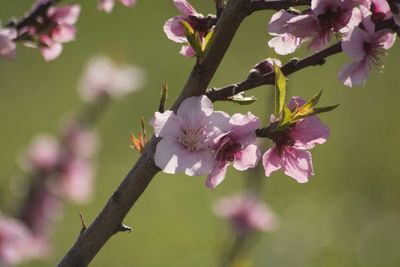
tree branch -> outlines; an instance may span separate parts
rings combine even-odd
[[[159,169],[154,162],[155,149],[158,141],[154,136],[146,146],[141,156],[134,166],[108,201],[104,208],[90,226],[81,234],[76,242],[60,262],[59,267],[73,266],[74,267],[87,266],[102,247],[114,234],[120,231],[122,222],[128,212],[148,186],[152,179],[157,173]],[[217,24],[215,33],[209,50],[201,63],[197,62],[192,71],[180,95],[172,108],[176,111],[181,102],[188,97],[204,94],[207,88],[230,44],[239,26],[246,16],[251,13],[250,4],[251,0],[230,0],[227,5]]]
[[[61,1],[62,0],[42,0],[41,2],[36,4],[34,8],[27,14],[18,21],[15,22],[15,21],[8,23],[7,27],[13,27],[19,30],[26,26],[32,25],[36,23],[37,23],[37,18],[40,16],[44,15],[51,6]]]
[[[310,6],[311,4],[311,0],[274,0],[270,1],[258,0],[253,0],[251,4],[252,11],[273,10],[278,10],[285,9],[296,6]]]
[[[263,85],[274,84],[274,72],[270,72],[262,76],[254,76],[250,75],[247,79],[239,83],[226,86],[222,88],[213,88],[208,90],[206,94],[213,102],[218,101],[226,101],[230,97],[237,94],[257,87]],[[287,76],[307,67],[311,66],[322,65],[325,63],[325,59],[330,56],[340,53],[342,50],[340,42],[310,56],[300,60],[293,59],[286,64],[281,68],[283,73]]]

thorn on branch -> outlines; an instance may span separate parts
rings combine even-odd
[[[165,110],[165,105],[168,95],[168,87],[167,82],[165,82],[162,87],[161,96],[160,100],[159,109],[158,111],[161,113],[163,113]]]
[[[132,232],[132,228],[123,224],[121,224],[119,230],[121,232],[126,232],[130,233]]]
[[[80,235],[84,234],[83,233],[87,228],[87,227],[84,220],[83,216],[81,212],[79,212],[79,215],[81,223],[81,228]]]

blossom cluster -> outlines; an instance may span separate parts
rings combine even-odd
[[[0,56],[9,59],[15,59],[16,55],[16,41],[21,41],[27,46],[39,49],[42,55],[46,61],[54,60],[56,58],[61,54],[63,47],[62,43],[67,43],[72,41],[75,39],[76,29],[74,26],[78,19],[80,14],[80,5],[66,5],[59,7],[51,7],[42,15],[37,17],[33,23],[18,29],[12,26],[8,28],[0,29]],[[39,5],[43,5],[43,1],[38,1],[31,10],[36,10]]]
[[[155,163],[163,172],[171,174],[182,172],[190,176],[207,175],[206,186],[213,189],[224,180],[228,165],[232,164],[235,169],[242,171],[256,167],[261,157],[261,150],[258,145],[256,132],[261,126],[261,120],[251,113],[243,114],[237,113],[231,116],[221,111],[214,111],[211,101],[205,96],[191,97],[182,102],[176,113],[172,111],[156,112],[154,117],[150,122],[154,129],[155,136],[162,138],[157,146],[155,156]],[[274,146],[263,154],[262,160],[266,176],[279,169],[283,170],[285,174],[292,177],[301,183],[307,182],[310,176],[314,174],[311,157],[309,150],[317,144],[322,144],[328,139],[329,129],[315,116],[311,116],[300,119],[283,128],[278,126],[284,118],[271,116],[271,123],[268,128],[269,132],[268,137],[274,142]],[[299,97],[294,97],[288,106],[294,113],[307,103]]]
[[[384,53],[384,51],[392,47],[395,40],[395,33],[388,29],[381,29],[382,23],[393,19],[396,24],[400,26],[400,5],[397,1],[377,0],[341,0],[337,1],[325,0],[311,0],[311,8],[300,12],[292,9],[288,10],[281,10],[273,15],[268,26],[268,31],[273,37],[269,42],[269,46],[274,48],[275,52],[282,55],[293,53],[302,43],[308,43],[307,48],[317,53],[328,46],[333,36],[340,37],[343,51],[354,61],[343,67],[339,75],[339,79],[347,86],[362,85],[366,80],[369,72],[374,65],[381,68],[381,57]]]
[[[47,254],[48,249],[46,245],[42,240],[31,233],[27,226],[17,220],[6,216],[0,213],[0,266],[12,266],[17,265],[29,260],[40,258]]]

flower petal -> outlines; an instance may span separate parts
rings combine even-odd
[[[282,160],[278,154],[277,148],[275,147],[274,147],[265,152],[263,156],[262,161],[265,170],[265,174],[268,178],[271,174],[271,173],[277,170],[281,169],[282,165]]]
[[[211,189],[215,189],[217,185],[219,185],[224,179],[226,174],[227,168],[229,165],[229,163],[225,162],[218,162],[214,167],[211,172],[208,176],[206,182],[206,187],[210,188]]]
[[[156,137],[160,137],[167,138],[171,140],[176,140],[179,136],[181,132],[181,122],[178,117],[177,118],[173,111],[168,110],[163,113],[157,112],[156,111],[155,116],[154,118],[150,120],[149,124],[154,128],[154,134]]]
[[[251,144],[239,152],[235,154],[235,159],[233,163],[233,167],[238,170],[241,171],[247,170],[247,169],[256,167],[261,157],[261,152],[259,148],[255,144]]]
[[[283,152],[283,163],[282,167],[285,174],[293,178],[300,183],[304,183],[308,182],[310,176],[314,175],[313,167],[312,164],[312,160],[310,152],[301,150],[298,150],[294,148],[285,148]]]
[[[321,123],[320,119],[316,116],[312,116],[301,120],[301,121],[297,122],[295,126],[291,132],[290,135],[295,141],[294,147],[301,149],[307,150],[313,148],[317,144],[322,144],[326,142],[329,136],[329,128],[325,125]]]
[[[174,3],[177,8],[183,15],[188,16],[195,16],[199,15],[195,9],[185,0],[174,0]]]

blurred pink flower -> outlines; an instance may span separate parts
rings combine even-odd
[[[31,260],[35,258],[39,258],[44,256],[45,246],[40,240],[34,237],[26,226],[20,222],[14,219],[5,216],[0,214],[0,266],[7,266],[16,265],[26,261]]]
[[[95,171],[91,162],[87,160],[83,159],[75,158],[71,158],[63,163],[60,175],[60,181],[58,182],[60,194],[72,201],[79,203],[85,203],[89,201],[93,193],[93,183]]]
[[[264,203],[259,200],[254,194],[248,193],[240,193],[233,196],[222,198],[215,204],[214,209],[216,215],[227,220],[235,232],[240,235],[244,235],[254,230],[263,231],[272,231],[276,229],[278,225],[278,219],[276,214]]]
[[[47,172],[52,170],[56,168],[58,164],[61,157],[61,148],[59,143],[53,136],[45,134],[41,134],[43,135],[36,136],[27,150],[22,162],[23,163],[23,167],[33,171],[37,170],[41,172]]]
[[[13,41],[17,36],[17,32],[13,29],[6,28],[2,29],[0,27],[0,57],[11,60],[15,60],[16,56],[16,45],[14,41]]]
[[[25,205],[22,210],[20,216],[21,218],[26,224],[32,233],[36,236],[47,236],[50,230],[51,230],[50,226],[62,216],[62,206],[59,199],[55,194],[54,190],[51,185],[53,181],[45,183],[38,184],[35,190],[34,195],[30,196],[30,202]]]
[[[275,144],[275,145],[264,154],[262,159],[265,172],[265,176],[270,177],[271,173],[282,168],[286,175],[290,176],[300,183],[304,183],[307,182],[310,176],[314,175],[311,154],[308,150],[313,148],[318,144],[322,144],[326,142],[329,136],[329,130],[327,126],[323,125],[317,115],[299,120],[286,131],[280,132],[275,132],[272,138]],[[288,107],[292,110],[305,104],[305,101],[299,97],[293,97]]]
[[[255,130],[259,128],[261,124],[259,119],[249,112],[248,114],[244,115],[237,113],[232,116],[229,121],[231,125],[229,131],[219,136],[215,141],[215,145],[213,147],[214,151],[214,164],[213,168],[208,176],[206,183],[206,187],[213,189],[222,182],[225,177],[228,166],[232,163],[234,168],[241,171],[256,167],[261,156],[261,152],[256,144],[256,137]]]
[[[183,172],[190,176],[194,176],[208,174],[213,167],[214,161],[211,148],[214,144],[214,139],[230,128],[229,117],[226,113],[214,111],[211,101],[204,95],[199,97],[191,97],[184,100],[178,109],[176,114],[172,111],[166,111],[163,113],[156,112],[155,117],[150,122],[154,129],[155,136],[162,138],[157,146],[154,160],[157,166],[165,173],[174,174],[178,172]]]
[[[99,10],[104,11],[108,13],[112,12],[115,2],[116,1],[118,1],[124,5],[128,7],[133,6],[135,5],[137,1],[135,0],[99,0],[98,5]]]
[[[79,122],[75,120],[71,120],[66,122],[62,130],[62,138],[69,152],[76,156],[88,159],[92,157],[98,151],[99,143],[99,138],[96,132]]]
[[[375,32],[375,25],[372,19],[372,15],[370,11],[363,7],[361,7],[362,27],[357,27],[345,35],[342,42],[342,50],[353,59],[353,62],[344,66],[339,75],[339,79],[347,86],[351,87],[354,85],[360,85],[365,82],[371,69],[374,65],[381,67],[381,62],[380,57],[384,55],[384,51],[392,47],[396,37],[394,33],[388,30],[382,30]]]
[[[113,97],[121,97],[129,93],[139,90],[144,82],[144,72],[139,68],[132,65],[117,65],[108,58],[104,56],[96,56],[89,60],[86,70],[80,82],[80,87],[79,91],[83,99],[89,102],[92,102],[96,100],[100,97],[106,95]]]

